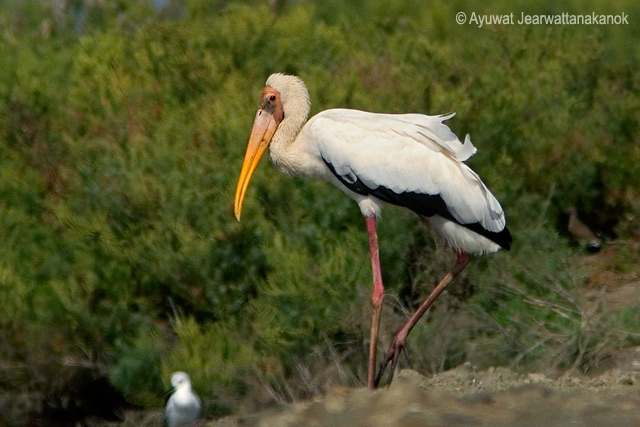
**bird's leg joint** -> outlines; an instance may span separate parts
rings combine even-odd
[[[456,277],[467,265],[469,263],[470,257],[468,253],[461,250],[456,250],[456,264],[453,269],[452,272],[453,277]]]
[[[406,339],[408,335],[408,331],[406,327],[403,327],[395,336],[389,348],[385,357],[381,363],[378,373],[375,380],[375,386],[378,386],[388,365],[391,364],[389,373],[387,377],[386,384],[387,386],[391,383],[397,364],[399,356],[403,349],[406,351],[405,347]]]

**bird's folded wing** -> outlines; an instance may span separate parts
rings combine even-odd
[[[367,190],[389,194],[385,201],[411,208],[409,204],[403,204],[403,200],[414,201],[422,195],[429,197],[424,203],[443,202],[449,215],[443,215],[442,205],[438,214],[449,217],[462,225],[478,223],[488,231],[499,232],[505,228],[504,213],[499,203],[476,174],[462,162],[476,151],[469,139],[463,144],[442,121],[449,116],[434,117],[415,114],[392,115],[367,113],[354,110],[336,110],[326,110],[309,120],[309,130],[318,144],[319,154],[335,175],[348,187],[352,185],[362,194]],[[429,196],[439,196],[441,202]],[[419,214],[432,215],[432,211]]]

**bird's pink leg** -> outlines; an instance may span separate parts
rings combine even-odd
[[[379,248],[376,227],[376,220],[375,216],[367,216],[366,221],[368,233],[373,277],[372,312],[369,352],[367,386],[370,389],[375,389],[376,356],[380,322],[384,293],[384,287],[382,281],[379,257]]]
[[[465,252],[457,250],[456,253],[457,256],[456,263],[452,271],[447,273],[424,301],[395,336],[382,363],[377,378],[376,376],[375,385],[379,383],[384,371],[389,363],[391,363],[387,385],[391,382],[397,363],[400,352],[404,348],[407,336],[427,310],[450,282],[465,268],[469,261],[469,255]]]

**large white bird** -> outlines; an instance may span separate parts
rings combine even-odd
[[[454,115],[429,116],[420,114],[380,114],[348,109],[332,109],[321,112],[308,120],[310,101],[306,86],[299,77],[277,73],[270,76],[262,93],[236,191],[234,208],[236,219],[240,219],[242,205],[250,179],[267,147],[272,161],[279,169],[287,174],[321,179],[330,182],[356,201],[366,219],[373,275],[372,315],[367,386],[374,389],[387,366],[391,362],[389,382],[407,336],[420,318],[446,286],[469,262],[469,253],[489,253],[509,248],[512,239],[500,204],[476,174],[463,162],[477,152],[468,135],[463,143],[443,122]],[[457,261],[452,271],[445,276],[413,315],[394,337],[376,379],[376,351],[384,291],[380,269],[376,220],[385,202],[408,208],[427,220],[431,226],[457,253]]]
[[[200,418],[202,411],[202,406],[200,398],[192,391],[189,376],[183,372],[176,372],[172,374],[171,383],[175,390],[168,399],[165,410],[165,419],[168,427],[186,426],[190,425]]]

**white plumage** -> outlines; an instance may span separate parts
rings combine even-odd
[[[358,179],[369,189],[384,187],[399,195],[403,193],[413,193],[429,195],[440,195],[454,219],[462,224],[478,223],[488,231],[499,232],[503,230],[506,223],[503,211],[499,203],[474,172],[462,162],[477,152],[468,135],[463,145],[443,122],[452,116],[430,116],[415,114],[397,115],[369,113],[355,110],[334,109],[325,111],[313,117],[301,131],[299,137],[303,141],[313,140],[321,158],[332,165],[336,173],[346,181],[352,183]],[[449,234],[443,234],[449,243],[468,252],[494,252],[500,249],[498,245],[483,241],[484,248],[459,246],[452,242]],[[364,216],[372,214],[379,215],[382,205],[375,196],[368,196],[377,208],[374,212],[363,211]],[[344,191],[345,185],[337,185]],[[325,174],[325,179],[332,178]]]
[[[168,399],[165,410],[165,419],[168,427],[188,426],[195,422],[201,416],[202,406],[200,399],[192,390],[189,376],[183,372],[176,372],[172,374],[171,383],[175,390]]]
[[[427,219],[432,227],[457,253],[457,262],[450,276],[443,279],[418,312],[397,335],[389,351],[393,356],[393,368],[405,338],[415,323],[451,279],[461,271],[468,262],[468,253],[488,253],[510,248],[511,239],[502,207],[475,172],[463,163],[477,151],[468,134],[462,143],[444,122],[454,115],[429,116],[420,114],[383,114],[345,109],[326,110],[307,120],[310,110],[309,94],[303,82],[298,77],[274,73],[267,80],[256,116],[236,193],[235,214],[240,219],[242,204],[251,177],[264,151],[269,147],[271,161],[284,173],[321,179],[332,183],[356,201],[367,220],[374,277],[372,332],[368,386],[373,387],[372,366],[375,362],[375,349],[383,290],[380,275],[375,221],[386,202],[408,208]],[[382,366],[388,363],[389,353]]]

